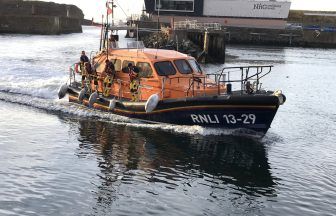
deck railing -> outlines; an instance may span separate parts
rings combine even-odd
[[[220,95],[221,94],[221,90],[220,86],[223,85],[227,86],[227,84],[238,83],[240,83],[240,89],[241,93],[248,92],[246,93],[256,92],[260,91],[261,87],[262,83],[261,85],[260,79],[262,78],[271,72],[273,65],[257,65],[255,66],[246,66],[230,67],[226,67],[222,69],[221,73],[213,74],[207,74],[208,78],[209,77],[213,76],[218,86],[218,94]],[[233,79],[230,78],[233,77]]]
[[[242,94],[249,93],[256,93],[261,90],[262,84],[260,81],[262,78],[271,72],[273,65],[267,65],[263,66],[259,65],[260,66],[248,66],[230,67],[226,67],[216,73],[208,74],[204,76],[193,76],[189,78],[189,87],[186,93],[186,96],[195,96],[195,82],[199,87],[202,83],[203,88],[202,88],[204,96],[206,95],[206,88],[210,86],[217,86],[217,95],[228,94],[232,93],[232,84],[236,83],[240,84],[240,88],[237,89]],[[211,82],[207,82],[208,79],[214,80],[215,83]],[[178,77],[174,79],[183,79]]]
[[[196,21],[198,20],[184,20],[186,21],[182,21],[174,22],[174,30],[192,29],[199,30],[221,30],[221,24],[213,22],[214,23],[201,23]]]

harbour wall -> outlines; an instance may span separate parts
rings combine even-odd
[[[241,28],[227,28],[225,31],[225,40],[227,44],[236,44],[259,45],[282,46],[310,47],[331,48],[336,48],[336,32],[329,32],[317,30],[305,30],[275,29],[263,29]]]
[[[306,47],[335,48],[336,48],[336,31],[329,31],[318,28],[319,29],[279,29],[257,28],[228,27],[227,27],[222,27],[222,30],[214,30],[208,29],[212,37],[210,41],[217,40],[219,44],[223,39],[226,44],[235,44],[258,45],[281,46]],[[186,28],[186,29],[171,30],[173,34],[177,34],[180,41],[184,39],[189,39],[201,47],[203,47],[203,42],[205,30],[199,29],[200,30]],[[153,22],[152,27],[156,28],[157,23]],[[223,46],[219,45],[213,46],[217,48]],[[145,26],[150,26],[148,21]],[[173,37],[174,41],[176,39],[174,35]]]
[[[303,47],[328,48],[336,48],[336,32],[324,32],[309,30],[293,30],[269,29],[237,28],[226,28],[225,30],[217,31],[213,31],[209,30],[209,45],[208,43],[209,55],[221,60],[225,54],[225,46],[229,44],[261,45],[274,46]],[[179,40],[188,39],[192,41],[200,47],[204,47],[204,39],[205,33],[204,31],[188,30],[176,30],[174,33],[178,36]]]
[[[33,34],[54,34],[73,33],[82,32],[82,24],[84,17],[83,12],[77,7],[73,5],[58,4],[50,2],[29,1],[15,0],[0,0],[0,33],[10,33]]]

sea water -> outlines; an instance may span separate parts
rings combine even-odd
[[[67,81],[69,67],[78,60],[82,49],[89,55],[99,47],[100,30],[95,27],[84,27],[84,33],[55,36],[0,35],[0,215],[334,215],[336,211],[336,152],[335,148],[336,128],[336,71],[336,49],[287,48],[228,46],[226,51],[231,57],[227,59],[226,66],[249,65],[274,65],[273,72],[262,80],[263,88],[273,90],[281,89],[288,100],[279,110],[268,133],[261,139],[254,139],[232,135],[230,131],[203,128],[196,126],[149,125],[130,119],[101,112],[70,103],[65,99],[57,100],[57,92],[60,86]],[[205,65],[205,69],[209,72],[220,70],[224,65]],[[122,43],[127,43],[128,39],[122,39]]]

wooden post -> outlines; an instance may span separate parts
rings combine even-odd
[[[203,51],[207,54],[208,53],[209,43],[209,32],[206,30],[204,34],[204,42]]]
[[[204,34],[203,48],[203,52],[202,55],[203,55],[202,59],[202,63],[206,63],[208,62],[208,58],[209,42],[209,32],[206,30]]]

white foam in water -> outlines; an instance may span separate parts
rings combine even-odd
[[[67,114],[75,115],[81,117],[94,117],[119,121],[124,121],[128,119],[124,117],[102,112],[85,107],[77,104],[70,103],[65,99],[61,100],[55,99],[37,98],[29,95],[15,94],[3,92],[0,92],[0,100],[8,102],[15,103],[32,107],[48,111],[57,112],[61,112]]]
[[[52,99],[57,98],[57,92],[60,85],[65,83],[67,79],[63,78],[53,77],[48,79],[22,80],[19,79],[14,76],[8,76],[6,77],[0,78],[0,91],[34,96],[35,97]]]

